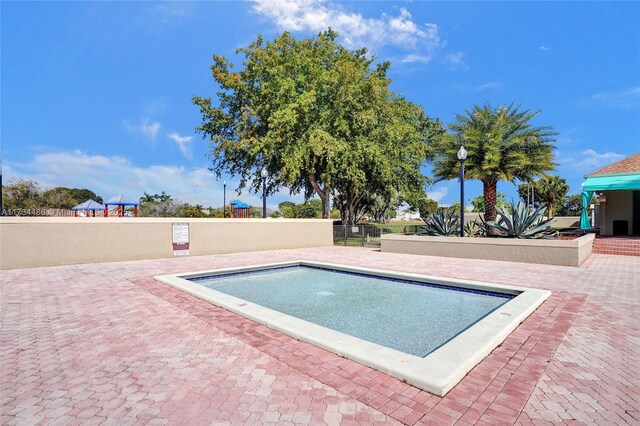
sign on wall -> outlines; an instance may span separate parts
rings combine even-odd
[[[172,223],[172,241],[173,251],[175,256],[183,256],[189,254],[189,223]]]

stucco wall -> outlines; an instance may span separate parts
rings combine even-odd
[[[629,190],[625,191],[621,190],[619,191],[605,191],[606,201],[601,204],[600,231],[601,235],[613,235],[613,220],[628,220],[628,226],[627,235],[631,235],[633,227],[633,192]],[[601,208],[604,204],[604,210]]]
[[[588,234],[574,240],[534,240],[512,239],[482,238],[441,237],[388,234],[381,237],[381,251],[386,252],[437,256],[497,260],[570,266],[578,266],[591,255],[595,234]]]
[[[332,224],[331,220],[261,219],[207,219],[161,218],[5,218],[0,218],[0,269],[9,269],[57,265],[173,257],[172,236],[172,222],[189,223],[190,244],[189,255],[199,255],[292,248],[324,246],[332,246]]]
[[[580,216],[555,216],[550,223],[549,226],[556,228],[579,228]]]

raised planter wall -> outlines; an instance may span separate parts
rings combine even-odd
[[[481,259],[569,266],[580,266],[592,253],[595,234],[588,234],[573,240],[550,240],[538,239],[534,240],[495,238],[472,238],[421,236],[408,235],[386,234],[381,237],[381,251],[386,252],[436,256]]]
[[[174,257],[172,242],[172,223],[189,223],[190,248],[189,256],[293,248],[332,246],[332,221],[311,219],[200,219],[178,218],[56,218],[2,217],[0,221],[0,269],[9,269],[74,264]]]

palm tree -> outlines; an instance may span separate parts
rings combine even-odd
[[[501,180],[513,182],[529,180],[550,170],[555,166],[553,152],[556,132],[550,127],[534,127],[529,121],[541,111],[531,112],[527,110],[522,111],[512,104],[507,106],[503,105],[495,109],[487,104],[483,106],[474,105],[471,111],[466,110],[464,114],[454,115],[456,122],[449,125],[449,131],[436,140],[433,155],[434,175],[437,180],[453,179],[459,176],[459,164],[456,153],[462,144],[469,153],[465,163],[465,179],[479,179],[483,184],[483,192],[485,207],[485,221],[495,221],[496,215],[497,182]]]
[[[155,201],[155,197],[152,195],[145,192],[144,191],[144,196],[140,197],[140,202],[142,203],[153,202]]]
[[[553,206],[555,201],[564,199],[569,190],[569,186],[564,178],[557,176],[547,176],[536,182],[535,187],[538,194],[542,201],[547,204],[547,218],[550,219],[553,217]]]

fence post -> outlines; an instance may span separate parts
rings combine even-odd
[[[347,232],[347,227],[344,223],[343,225],[344,229],[344,230],[343,234],[344,232],[345,241],[344,239],[345,243],[345,246],[347,246],[348,239]]]

